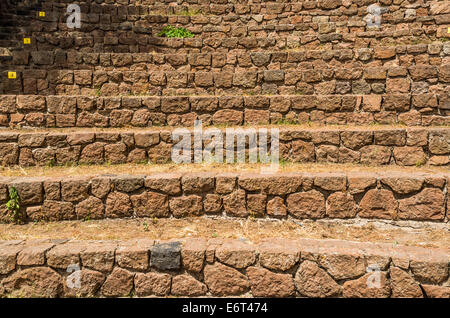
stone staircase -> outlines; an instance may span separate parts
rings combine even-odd
[[[450,147],[450,1],[403,0],[233,1],[215,0],[78,0],[9,0],[0,9],[0,297],[250,296],[254,297],[450,297],[450,237],[448,206]],[[251,133],[278,132],[267,137],[271,155],[280,154],[275,169],[264,158],[264,145],[252,141]],[[212,153],[232,155],[230,162],[197,160],[197,154],[218,140],[224,140]],[[78,4],[81,11],[81,28],[72,30],[66,25],[68,4]],[[167,25],[183,27],[195,36],[191,38],[165,38],[158,34]],[[381,26],[371,26],[365,18],[374,3],[382,8]],[[185,162],[174,160],[181,132],[187,138]],[[204,126],[198,142],[198,119]],[[242,152],[237,144],[240,137],[246,147]]]

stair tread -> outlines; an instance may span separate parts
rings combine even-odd
[[[9,179],[44,178],[58,178],[84,176],[89,177],[114,175],[119,176],[123,175],[140,176],[160,174],[199,174],[219,175],[225,173],[229,173],[237,175],[259,175],[264,176],[264,174],[260,174],[262,167],[266,167],[269,165],[260,163],[230,164],[201,163],[181,164],[168,163],[160,164],[138,164],[129,163],[125,164],[82,165],[72,166],[20,167],[4,167],[0,179],[5,180]],[[431,166],[423,166],[419,167],[413,166],[401,166],[389,165],[382,168],[375,166],[365,166],[354,164],[316,163],[289,163],[280,165],[279,170],[275,174],[285,174],[328,175],[332,176],[337,175],[375,177],[386,177],[399,176],[415,178],[421,178],[427,176],[446,177],[450,177],[450,173],[447,167]],[[270,176],[274,174],[269,173],[265,175]]]

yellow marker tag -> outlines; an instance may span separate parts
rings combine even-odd
[[[16,76],[16,72],[8,72],[8,78],[11,79],[16,79],[17,75]]]
[[[31,39],[29,38],[24,38],[24,44],[31,44]]]
[[[448,27],[448,33],[450,33],[450,27]]]
[[[39,17],[45,17],[45,12],[39,12]]]

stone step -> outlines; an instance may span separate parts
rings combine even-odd
[[[0,287],[0,297],[106,297],[183,296],[196,297],[200,296],[293,297],[354,297],[375,298],[381,297],[450,298],[448,263],[450,258],[448,249],[401,246],[387,243],[353,242],[342,240],[286,239],[273,238],[258,242],[249,241],[199,238],[167,241],[147,239],[138,239],[117,241],[37,240],[1,241],[0,268],[3,277]]]
[[[403,28],[396,24],[384,24],[381,28],[367,27],[351,27],[349,23],[339,27],[330,23],[319,24],[313,23],[304,23],[300,24],[284,23],[277,24],[270,21],[261,25],[243,22],[196,23],[164,22],[164,15],[153,22],[143,21],[115,23],[81,23],[81,27],[75,31],[68,28],[66,22],[51,22],[43,23],[39,21],[35,23],[39,28],[30,27],[27,34],[34,37],[41,36],[58,32],[69,35],[76,31],[80,34],[95,33],[98,37],[105,33],[115,36],[119,35],[121,31],[127,31],[139,34],[151,34],[156,37],[166,25],[185,28],[196,36],[207,37],[243,37],[248,36],[253,37],[276,36],[301,36],[311,42],[317,40],[323,43],[337,41],[347,38],[353,39],[358,38],[399,38],[411,36],[421,37],[431,40],[438,38],[445,40],[449,37],[447,30],[450,22],[434,25],[431,29],[417,22],[408,24]],[[8,27],[4,27],[5,32]]]
[[[326,8],[322,7],[320,3],[312,2],[287,1],[283,3],[271,1],[263,2],[246,2],[236,3],[230,2],[212,3],[204,2],[200,3],[186,2],[171,3],[161,2],[133,3],[129,4],[121,3],[100,3],[92,1],[75,1],[80,5],[81,13],[90,15],[103,14],[126,16],[147,15],[157,13],[167,15],[192,16],[205,15],[217,15],[221,16],[230,15],[237,15],[241,16],[246,14],[261,15],[268,17],[274,17],[288,15],[313,18],[317,21],[328,21],[327,18],[339,21],[350,19],[357,17],[362,18],[368,14],[368,6],[374,3],[354,1],[356,2],[343,4],[338,2]],[[426,2],[411,6],[403,4],[381,5],[382,21],[427,20],[423,17],[431,16],[438,17],[449,13],[443,4],[435,1],[430,4]],[[49,1],[43,1],[40,9],[50,12],[56,12],[60,14],[66,14],[67,6],[73,2],[64,3]],[[301,19],[296,22],[306,22]]]
[[[450,64],[450,45],[443,45],[439,42],[431,44],[370,48],[325,50],[321,49],[305,50],[268,50],[261,52],[249,52],[245,51],[204,53],[180,53],[176,54],[152,53],[90,53],[73,50],[36,51],[12,51],[13,62],[1,65],[0,67],[13,67],[18,70],[25,69],[87,69],[100,71],[129,70],[160,71],[224,71],[237,67],[241,70],[256,68],[260,70],[268,70],[279,69],[286,70],[293,69],[306,70],[314,68],[333,68],[390,67],[409,67],[417,65],[443,65]]]
[[[188,142],[186,163],[199,162],[194,159],[194,145],[191,141],[201,137],[204,149],[210,143],[214,162],[235,163],[239,160],[247,162],[265,162],[258,154],[267,154],[262,147],[267,147],[269,151],[278,147],[279,160],[284,164],[290,162],[315,163],[342,163],[361,164],[365,166],[389,165],[406,166],[441,165],[450,166],[450,128],[405,128],[389,126],[325,127],[315,127],[288,125],[257,126],[245,127],[212,128],[206,126],[204,132],[195,133],[193,129],[183,130]],[[145,129],[116,129],[112,130],[86,129],[68,129],[44,130],[37,132],[28,132],[22,129],[16,130],[0,131],[0,162],[2,166],[44,166],[90,164],[157,163],[171,163],[179,159],[172,159],[181,139],[180,130],[172,127],[162,128],[154,127]],[[221,134],[223,141],[215,146],[213,135],[207,135],[211,129]],[[236,138],[243,141],[242,158],[238,159]],[[267,143],[263,145],[260,139],[263,132],[267,132]],[[231,147],[228,143],[228,138],[233,138],[231,154],[225,150]],[[209,161],[206,153],[200,162]],[[254,136],[254,144],[249,141],[250,136]]]
[[[389,37],[379,38],[345,37],[339,41],[323,42],[315,38],[293,36],[263,37],[208,37],[204,38],[198,37],[182,39],[157,37],[147,34],[134,33],[130,31],[121,31],[113,35],[104,34],[91,36],[81,33],[59,33],[55,32],[41,36],[31,37],[31,45],[24,45],[21,37],[30,37],[29,34],[20,35],[20,39],[13,43],[22,50],[31,51],[47,51],[65,49],[73,49],[81,51],[102,53],[106,52],[127,53],[147,53],[152,52],[175,53],[226,52],[238,49],[249,51],[278,50],[317,49],[324,50],[343,49],[376,48],[384,46],[398,46],[442,43],[445,52],[449,52],[444,38],[434,42],[425,36],[407,36],[396,38]]]
[[[78,1],[72,2],[79,4],[82,13],[87,14],[141,15],[147,15],[153,13],[158,13],[171,15],[194,16],[199,14],[216,15],[220,15],[235,14],[239,15],[248,14],[260,14],[271,15],[286,14],[322,16],[327,16],[344,19],[348,16],[361,15],[363,16],[367,14],[367,8],[371,3],[367,2],[355,1],[342,5],[342,3],[336,3],[336,8],[323,8],[320,3],[300,1],[289,1],[277,2],[273,1],[260,1],[250,2],[242,1],[239,3],[231,1],[214,1],[210,2],[204,1],[196,3],[192,1],[174,1],[170,3],[163,1],[153,1],[130,3],[129,4],[113,2],[109,3],[98,3],[98,1]],[[431,6],[426,1],[411,8],[404,4],[398,5],[382,5],[382,14],[384,18],[407,18],[411,19],[428,15],[433,15],[446,14],[441,10],[437,10],[435,3]],[[42,8],[50,12],[56,12],[65,13],[69,2],[64,3],[51,1],[42,1]],[[402,14],[398,14],[399,10]]]
[[[441,25],[449,23],[449,14],[435,15],[425,11],[420,16],[408,15],[409,9],[398,9],[393,13],[382,14],[380,20],[380,25],[373,25],[365,20],[367,13],[361,10],[359,15],[353,11],[348,15],[344,13],[339,16],[332,14],[303,11],[299,12],[292,11],[290,7],[282,8],[288,11],[273,14],[269,13],[252,12],[248,9],[238,13],[202,13],[200,9],[188,7],[173,7],[163,6],[154,8],[148,7],[118,7],[114,6],[101,9],[91,9],[98,12],[85,13],[89,8],[82,7],[80,17],[83,29],[88,25],[100,24],[104,26],[125,23],[130,23],[136,25],[147,25],[155,23],[203,24],[221,25],[231,23],[244,24],[248,23],[254,26],[273,23],[280,24],[292,24],[298,27],[302,26],[314,25],[316,29],[320,27],[324,29],[336,27],[350,27],[356,29],[384,29],[390,25],[405,25],[410,24],[422,26],[432,31],[431,25]],[[47,11],[44,17],[39,16],[39,11],[23,11],[9,13],[6,18],[11,19],[17,16],[25,16],[31,22],[41,22],[44,27],[50,23],[65,24],[72,13],[66,13],[67,5],[56,10],[40,9]],[[126,10],[132,10],[132,13],[122,12]],[[208,11],[208,7],[204,7],[204,11]],[[33,23],[29,23],[34,30]],[[63,29],[62,25],[57,27]]]
[[[442,65],[416,65],[408,67],[382,67],[368,68],[364,67],[346,68],[341,67],[308,69],[300,72],[296,69],[281,69],[261,70],[257,67],[246,69],[231,67],[224,71],[181,72],[177,71],[139,71],[119,70],[111,71],[71,70],[48,70],[34,69],[16,70],[16,79],[8,79],[8,73],[15,70],[10,67],[0,72],[0,77],[4,79],[0,84],[0,94],[9,94],[71,95],[76,94],[104,96],[131,95],[161,95],[165,96],[180,95],[256,95],[261,94],[280,95],[312,95],[361,94],[392,95],[417,93],[422,94],[428,93],[447,94],[450,81],[450,64]]]
[[[400,124],[410,126],[449,126],[448,110],[449,106],[448,95],[430,94],[409,95],[404,93],[395,95],[279,95],[275,96],[263,95],[185,96],[86,96],[76,95],[64,96],[0,95],[0,111],[1,125],[5,127],[45,127],[49,128],[80,127],[138,127],[161,126],[193,126],[195,120],[200,119],[204,125],[306,124],[341,125]]]
[[[51,221],[153,217],[162,218],[173,217],[178,218],[208,216],[239,218],[286,219],[369,219],[423,221],[448,223],[448,209],[447,205],[449,175],[448,169],[440,168],[429,169],[417,168],[402,169],[393,167],[381,172],[375,169],[357,168],[347,169],[338,165],[327,165],[324,172],[316,172],[315,166],[295,164],[271,170],[270,165],[250,164],[251,170],[247,172],[244,165],[228,168],[222,164],[212,165],[200,164],[200,169],[190,163],[184,166],[166,165],[129,165],[122,166],[54,167],[10,170],[0,179],[1,217],[3,222]],[[9,199],[8,190],[15,189],[19,197],[19,210],[14,214],[4,206]],[[114,174],[123,170],[127,174]]]

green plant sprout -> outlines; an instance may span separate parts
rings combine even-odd
[[[195,34],[193,34],[186,29],[181,27],[175,27],[168,25],[170,26],[165,26],[158,34],[158,36],[170,38],[193,38]]]

